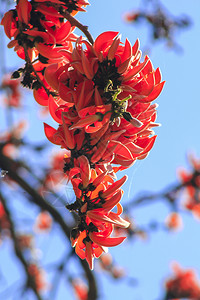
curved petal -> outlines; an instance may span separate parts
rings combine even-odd
[[[127,237],[118,237],[110,238],[112,237],[108,238],[110,237],[105,238],[101,236],[98,236],[96,233],[92,232],[88,234],[90,235],[89,236],[92,241],[101,246],[110,247],[116,246],[122,243],[126,238]]]

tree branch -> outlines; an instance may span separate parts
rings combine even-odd
[[[93,45],[94,43],[93,37],[92,36],[88,30],[88,26],[86,26],[82,25],[79,21],[67,12],[67,10],[61,9],[60,14],[61,12],[61,15],[69,21],[71,25],[76,27],[82,31],[85,35],[90,43]]]
[[[30,275],[29,270],[29,266],[24,257],[18,243],[17,236],[15,231],[15,227],[13,222],[12,219],[9,209],[7,205],[6,200],[0,192],[0,199],[5,211],[8,221],[9,221],[11,237],[13,241],[16,255],[22,264],[24,268],[27,278],[27,287],[31,288],[35,295],[38,300],[42,300],[42,299],[37,289],[36,284],[34,278]]]
[[[43,209],[48,211],[52,216],[57,223],[59,224],[67,238],[70,239],[70,229],[67,225],[58,211],[42,197],[22,178],[18,175],[14,167],[16,162],[2,153],[0,151],[0,167],[8,172],[7,176],[8,176],[13,180],[24,190],[28,193],[31,198],[31,201]],[[92,300],[96,300],[97,298],[97,288],[95,278],[88,265],[86,261],[81,259],[79,259],[81,265],[85,272],[88,282],[89,289],[88,294],[88,299]]]

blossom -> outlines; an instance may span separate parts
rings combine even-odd
[[[76,202],[66,207],[71,210],[79,211],[80,219],[78,226],[72,230],[71,239],[72,244],[75,248],[76,253],[83,259],[86,259],[91,269],[93,268],[93,257],[99,257],[104,251],[105,253],[107,247],[116,246],[124,241],[125,237],[111,237],[111,233],[113,232],[114,226],[127,227],[129,226],[129,222],[123,220],[120,216],[122,212],[122,207],[119,203],[122,195],[121,185],[127,180],[126,176],[113,183],[113,179],[105,173],[97,174],[95,170],[86,168],[84,163],[81,171],[81,166],[76,170],[70,172],[71,180],[76,196]],[[117,207],[117,212],[112,212],[112,208]],[[82,175],[77,178],[76,176],[78,173]]]
[[[60,124],[59,135],[55,131],[56,136],[60,136],[61,130],[67,132],[67,138],[63,136],[60,142],[62,147],[68,143],[76,149],[75,134],[78,128],[82,135],[87,134],[87,142],[84,138],[81,149],[87,143],[88,152],[94,153],[92,160],[95,164],[107,162],[121,165],[121,169],[131,166],[136,160],[145,158],[155,142],[155,136],[152,128],[159,125],[155,123],[157,105],[151,103],[160,93],[164,84],[161,80],[161,74],[159,69],[154,70],[148,57],[145,58],[144,62],[140,62],[141,54],[138,40],[133,47],[127,39],[123,45],[117,32],[105,32],[98,36],[93,45],[81,38],[77,39],[75,47],[72,52],[67,55],[68,62],[60,61],[60,64],[55,64],[48,66],[45,71],[45,79],[50,86],[59,96],[55,99],[49,98],[49,106],[51,106],[51,116]],[[84,155],[91,155],[85,152]]]
[[[35,2],[38,2],[39,6],[36,7],[42,12],[49,14],[51,16],[55,16],[60,17],[62,16],[58,13],[59,9],[57,10],[53,7],[57,7],[53,5],[55,4],[58,5],[64,9],[69,13],[73,15],[74,15],[79,11],[85,11],[83,7],[84,7],[90,4],[89,3],[87,0],[49,0],[35,0]],[[52,4],[52,8],[50,5],[48,4]],[[40,4],[44,3],[43,4],[43,5]],[[49,5],[44,5],[47,4]]]
[[[91,94],[93,92],[92,102],[97,105],[108,103],[112,104],[113,111],[112,118],[114,120],[118,117],[124,117],[123,113],[132,109],[138,103],[147,103],[151,102],[158,97],[162,89],[164,82],[161,82],[161,76],[159,68],[155,72],[148,57],[145,58],[144,62],[140,63],[141,53],[139,50],[139,41],[137,40],[133,48],[127,39],[123,47],[117,32],[105,32],[100,35],[96,39],[93,46],[88,42],[79,38],[76,43],[76,47],[72,50],[71,58],[69,57],[70,62],[62,67],[62,72],[59,76],[58,80],[59,84],[58,89],[61,94],[68,81],[68,88],[71,89],[75,104],[76,106],[76,101],[75,97],[77,87],[85,81],[90,87]],[[77,73],[78,82],[74,85],[73,81],[74,73]],[[51,76],[46,69],[46,75],[49,79]],[[138,121],[138,127],[140,124],[140,118],[135,117]],[[78,111],[84,107],[79,104]],[[84,51],[82,47],[84,43],[86,47]],[[126,101],[126,97],[130,97]],[[128,117],[132,120],[128,114]]]
[[[199,190],[200,184],[200,161],[195,156],[191,155],[190,154],[189,160],[192,167],[192,171],[187,171],[183,169],[179,169],[179,176],[184,188],[185,200],[183,204],[184,208],[192,212],[197,219],[199,219],[200,217],[200,206],[199,202],[200,198],[200,194]]]
[[[49,141],[65,150],[63,175],[71,182],[76,198],[75,202],[67,205],[66,208],[78,214],[78,223],[71,233],[71,243],[79,257],[86,260],[92,270],[94,257],[98,257],[110,247],[118,245],[127,237],[115,235],[115,227],[126,228],[131,224],[121,217],[123,209],[120,203],[123,193],[121,186],[125,183],[127,175],[116,181],[115,172],[131,167],[137,159],[144,159],[152,148],[156,138],[153,128],[160,125],[156,123],[157,104],[152,103],[160,94],[164,84],[161,80],[160,68],[154,69],[148,55],[141,62],[141,53],[138,39],[133,46],[127,38],[123,44],[118,32],[110,31],[100,34],[93,44],[85,39],[74,34],[73,17],[78,11],[84,11],[84,7],[89,4],[87,0],[36,0],[32,1],[20,0],[14,9],[5,14],[1,23],[10,41],[8,47],[13,48],[21,58],[25,59],[26,63],[25,68],[14,72],[15,77],[22,77],[22,85],[33,89],[34,98],[41,105],[47,107],[51,116],[58,124],[57,130],[46,123],[44,127],[46,136]],[[47,212],[41,212],[37,218],[35,228],[42,230],[50,229],[52,221]],[[44,182],[48,184],[51,175],[61,168],[62,158],[58,155]],[[115,279],[123,275],[117,269],[113,273]],[[38,276],[37,268],[33,267],[34,276]],[[56,176],[55,181],[61,178]]]
[[[52,219],[49,213],[45,211],[42,212],[37,216],[36,221],[34,226],[36,231],[39,232],[49,231],[51,229],[52,223]]]
[[[27,51],[30,59],[32,61],[38,56],[41,61],[57,61],[62,56],[58,52],[63,49],[71,51],[72,47],[71,41],[75,40],[77,36],[73,34],[74,27],[72,27],[69,21],[65,21],[55,8],[49,6],[45,8],[44,4],[34,2],[30,2],[27,0],[20,0],[15,9],[7,12],[2,19],[1,23],[4,27],[5,32],[9,39],[13,39],[8,44],[9,48],[15,47],[14,48],[20,58],[25,59],[26,54],[23,47],[27,47]],[[57,15],[48,14],[52,9],[56,11]],[[47,52],[49,58],[45,60]]]
[[[165,222],[166,225],[169,230],[173,230],[174,231],[182,229],[183,225],[182,219],[178,213],[174,212],[173,212],[169,214],[166,219]]]
[[[185,271],[181,269],[181,267],[177,264],[173,264],[174,276],[170,279],[167,280],[165,285],[166,287],[167,294],[167,298],[187,298],[191,299],[198,300],[200,299],[199,294],[200,296],[200,282],[197,280],[196,275],[194,271],[189,269]]]

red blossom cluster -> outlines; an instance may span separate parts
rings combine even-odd
[[[179,169],[179,176],[184,187],[184,190],[186,198],[184,204],[183,203],[184,207],[185,208],[193,213],[196,218],[200,219],[200,160],[191,155],[189,158],[189,161],[192,167],[192,171],[187,171],[183,169]]]
[[[146,56],[142,63],[138,39],[132,47],[128,39],[123,43],[118,32],[110,31],[101,34],[93,41],[85,26],[81,26],[73,16],[78,11],[82,11],[84,6],[88,4],[86,0],[69,1],[65,0],[37,1],[19,0],[16,8],[6,13],[2,21],[6,34],[11,40],[7,47],[14,47],[18,55],[26,61],[26,66],[13,73],[13,77],[22,77],[22,84],[33,89],[33,93],[36,100],[40,105],[47,107],[51,116],[59,124],[57,129],[45,124],[45,133],[50,142],[57,145],[66,150],[64,161],[64,172],[72,184],[76,197],[76,201],[66,207],[79,215],[79,222],[77,227],[72,230],[71,240],[76,252],[82,259],[86,259],[91,269],[93,268],[93,258],[98,257],[104,252],[108,246],[115,246],[121,243],[126,237],[111,237],[115,226],[125,228],[129,227],[129,223],[120,217],[123,210],[120,201],[123,193],[121,186],[127,180],[126,175],[115,182],[116,172],[132,166],[137,159],[144,159],[152,148],[156,137],[152,128],[160,124],[155,123],[157,104],[151,104],[160,94],[164,84],[161,80],[161,73],[159,69],[154,70],[150,59]],[[87,39],[73,33],[76,26],[86,34]]]
[[[182,270],[178,264],[173,264],[173,269],[175,274],[172,278],[167,280],[165,285],[166,287],[167,294],[166,295],[166,299],[172,299],[176,300],[184,298],[195,300],[199,300],[200,298],[200,282],[197,280],[195,272],[192,270],[185,270],[187,271]]]

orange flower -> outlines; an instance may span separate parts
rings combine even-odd
[[[182,229],[183,225],[182,219],[178,213],[174,212],[172,212],[172,213],[168,215],[165,221],[166,225],[169,229],[170,230],[178,230]]]
[[[115,226],[119,226],[125,228],[129,226],[129,222],[124,220],[119,216],[122,212],[122,207],[119,203],[123,192],[120,188],[127,178],[126,176],[115,182],[104,172],[97,176],[96,171],[92,170],[85,171],[85,175],[83,172],[80,179],[75,177],[71,179],[75,193],[77,198],[74,204],[65,206],[71,210],[79,211],[80,220],[78,227],[73,230],[71,237],[72,246],[75,246],[75,251],[82,259],[86,259],[91,269],[93,268],[93,258],[98,257],[105,251],[105,247],[110,247],[118,245],[124,241],[125,237],[112,237],[110,236]],[[86,175],[89,180],[88,185],[84,184],[82,179]],[[116,206],[118,211],[115,213],[111,210]],[[77,170],[74,174],[74,177],[77,173]]]
[[[190,155],[189,160],[192,167],[192,171],[188,171],[184,170],[183,169],[179,170],[179,176],[181,180],[182,184],[184,188],[185,198],[185,200],[183,204],[185,208],[191,211],[197,219],[200,219],[200,202],[199,204],[200,198],[200,194],[199,190],[200,184],[200,163],[199,159],[198,159],[192,155]]]
[[[36,0],[33,2],[38,2],[39,5],[36,7],[45,14],[47,13],[48,14],[52,16],[55,16],[60,18],[61,16],[58,12],[53,6],[55,4],[61,5],[59,6],[64,8],[63,9],[67,10],[67,12],[73,15],[74,15],[79,11],[86,11],[82,8],[84,7],[90,4],[89,3],[87,0],[64,0]],[[41,3],[44,3],[44,5],[41,5]],[[48,4],[46,7],[45,3]],[[49,5],[52,4],[52,7]]]
[[[36,231],[39,232],[49,231],[51,229],[52,223],[52,219],[49,213],[45,211],[42,212],[37,216],[36,221],[34,226]]]
[[[112,104],[112,113],[111,120],[117,121],[118,117],[122,117],[134,124],[134,126],[139,127],[142,125],[139,115],[133,117],[130,113],[135,107],[136,103],[149,103],[158,97],[165,82],[161,82],[161,75],[158,68],[155,72],[148,57],[146,57],[144,63],[139,63],[141,55],[139,49],[139,44],[138,40],[132,48],[128,39],[123,47],[117,32],[106,32],[98,36],[93,46],[84,40],[79,38],[73,51],[69,62],[63,70],[63,74],[58,78],[59,84],[58,90],[62,98],[62,89],[65,89],[66,79],[68,83],[68,89],[70,88],[74,95],[82,83],[87,81],[90,86],[90,92],[88,89],[88,97],[90,94],[90,103],[94,103],[95,105]],[[84,108],[80,101],[76,102],[75,95],[74,100],[77,110]],[[75,73],[77,73],[76,86],[73,80],[70,75]],[[46,77],[51,78],[50,70],[46,69]],[[82,50],[82,44],[86,44],[86,49]],[[88,106],[88,103],[84,105]]]
[[[156,137],[153,132],[152,128],[159,125],[155,123],[157,105],[151,103],[160,93],[164,84],[161,80],[161,74],[159,69],[154,70],[148,57],[141,64],[140,60],[141,54],[139,50],[139,44],[138,40],[132,48],[127,39],[123,46],[117,32],[106,32],[98,36],[93,45],[89,43],[81,38],[77,39],[76,45],[71,54],[67,54],[68,63],[66,63],[61,59],[59,64],[55,64],[47,67],[45,71],[45,77],[48,83],[60,97],[55,100],[49,98],[50,103],[56,102],[52,106],[51,114],[54,119],[64,127],[72,131],[71,136],[65,140],[65,144],[72,140],[77,128],[80,132],[89,134],[87,140],[83,139],[79,147],[83,152],[85,156],[92,156],[91,161],[93,163],[102,165],[106,162],[121,165],[121,169],[127,168],[133,164],[136,159],[142,159],[146,157],[153,146]],[[73,109],[73,117],[69,112]],[[83,43],[87,47],[83,50]],[[87,154],[85,145],[87,144]]]
[[[53,7],[49,6],[49,0],[48,2],[48,6],[41,4],[41,0],[39,3],[34,2],[30,2],[27,0],[20,0],[17,5],[15,10],[11,10],[6,13],[1,21],[1,25],[3,25],[6,34],[11,40],[8,45],[9,48],[15,47],[14,48],[20,58],[25,59],[24,45],[26,45],[30,60],[32,61],[38,56],[39,60],[43,62],[57,62],[62,56],[60,50],[63,50],[65,54],[65,61],[66,59],[66,51],[72,51],[72,44],[71,42],[76,40],[77,36],[73,34],[74,26],[72,29],[70,22],[64,20],[58,11]],[[62,1],[59,5],[63,6]],[[56,4],[54,1],[52,5]],[[55,46],[60,45],[62,46]]]

